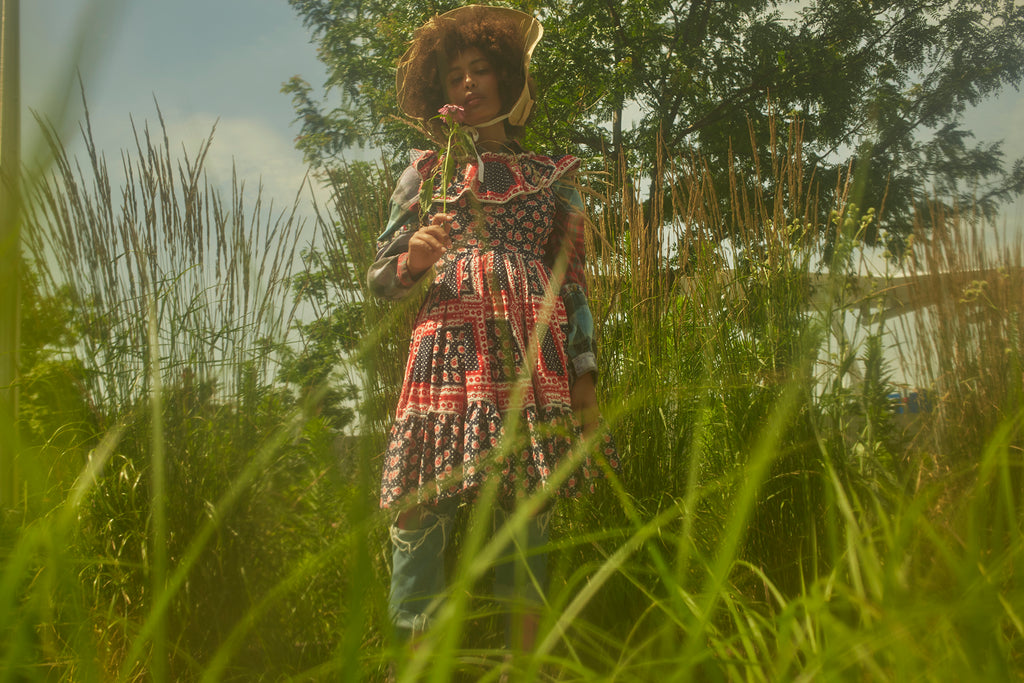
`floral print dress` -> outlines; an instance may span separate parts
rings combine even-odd
[[[504,507],[548,484],[548,479],[569,453],[580,430],[571,408],[569,386],[575,376],[596,369],[592,347],[592,322],[586,300],[583,271],[582,206],[578,191],[566,181],[579,164],[572,156],[553,158],[531,154],[485,154],[459,166],[448,188],[436,188],[428,216],[445,210],[453,216],[450,234],[453,245],[428,273],[434,274],[414,325],[402,389],[383,464],[380,506],[387,508],[409,496],[428,504],[456,497],[473,498],[486,478],[500,477],[498,499]],[[377,260],[368,273],[371,290],[380,297],[399,298],[416,286],[405,267],[409,238],[420,224],[419,196],[423,181],[430,182],[440,160],[435,152],[415,152],[393,195],[391,221],[379,241]],[[592,487],[603,471],[598,463],[588,455],[560,486],[559,494],[573,496]],[[617,469],[618,459],[610,437],[604,435],[598,456]]]

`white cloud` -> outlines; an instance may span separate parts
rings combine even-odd
[[[253,198],[261,182],[263,202],[272,200],[276,207],[290,206],[302,186],[306,170],[299,151],[295,149],[285,131],[279,131],[260,118],[219,117],[205,113],[192,113],[178,120],[172,115],[165,114],[169,139],[193,155],[213,130],[212,142],[205,163],[205,169],[210,182],[225,191],[230,188],[233,168],[239,181],[245,183],[246,195]]]

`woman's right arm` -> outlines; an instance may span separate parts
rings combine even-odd
[[[367,283],[372,294],[381,298],[394,300],[406,297],[419,279],[412,277],[408,269],[408,243],[418,224],[418,212],[415,207],[411,210],[403,210],[392,202],[391,219],[385,234],[390,231],[390,240],[378,240],[378,249],[374,263],[370,266],[367,276]]]
[[[376,257],[367,274],[367,283],[372,294],[381,298],[395,300],[408,295],[423,273],[419,273],[414,277],[408,270],[408,258],[409,242],[419,226],[419,212],[418,195],[420,183],[420,176],[415,167],[411,164],[402,174],[390,200],[390,215],[384,230],[377,240],[377,252]]]
[[[405,221],[392,241],[379,249],[376,259],[368,271],[368,282],[371,292],[378,297],[389,299],[399,299],[406,296],[431,266],[439,260],[453,244],[449,236],[451,216],[447,214],[434,214],[428,225],[419,225],[418,211],[413,211],[411,218],[400,214],[396,219]]]

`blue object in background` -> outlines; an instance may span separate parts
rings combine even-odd
[[[924,390],[919,391],[911,391],[905,396],[900,392],[893,392],[887,395],[892,412],[897,415],[927,413],[932,411],[933,405],[931,392]]]

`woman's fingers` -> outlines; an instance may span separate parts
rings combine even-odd
[[[438,225],[443,224],[447,227],[449,227],[452,220],[453,216],[452,214],[442,213],[436,213],[431,218],[430,224],[434,225]]]
[[[451,240],[448,234],[448,229],[446,225],[432,223],[417,230],[410,238],[408,249],[408,267],[411,274],[415,275],[427,269],[440,259],[451,245]]]
[[[445,247],[450,247],[452,243],[449,234],[448,228],[440,225],[429,225],[421,228],[416,234],[424,239],[432,241]]]
[[[427,225],[422,226],[410,237],[408,249],[409,260],[408,267],[412,274],[417,274],[428,268],[441,258],[452,245],[450,234],[452,216],[448,214],[434,214]]]
[[[434,214],[429,224],[420,229],[421,232],[425,230],[432,234],[441,238],[447,247],[451,247],[451,241],[449,235],[451,227],[452,214]]]

